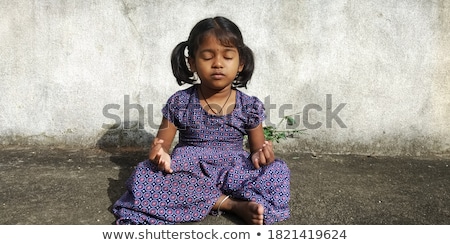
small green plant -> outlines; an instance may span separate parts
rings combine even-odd
[[[287,125],[291,126],[295,124],[295,121],[293,117],[295,115],[299,113],[295,113],[290,115],[284,116],[276,126],[264,126],[263,129],[266,140],[273,141],[279,143],[281,139],[282,140],[286,139],[289,137],[293,137],[297,134],[299,134],[306,130],[305,129],[291,130],[280,130],[279,128],[281,124],[285,121],[286,121]]]

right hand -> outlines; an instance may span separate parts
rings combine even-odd
[[[252,152],[251,159],[253,164],[256,169],[258,169],[261,167],[271,164],[275,159],[272,142],[268,141],[265,141],[261,149],[253,153]]]
[[[162,145],[164,142],[164,140],[157,138],[156,137],[153,141],[149,155],[149,160],[154,164],[156,164],[158,169],[164,172],[168,173],[172,173],[173,171],[171,168],[171,158],[169,154],[163,149]]]

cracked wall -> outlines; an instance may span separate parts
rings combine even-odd
[[[222,15],[230,18],[241,28],[246,42],[256,54],[256,70],[246,92],[267,101],[269,124],[277,124],[283,115],[299,112],[295,126],[297,130],[307,128],[304,134],[278,144],[279,150],[342,153],[413,155],[450,153],[450,130],[447,125],[450,118],[450,57],[449,3],[445,1],[368,1],[229,1],[225,2],[204,0],[188,3],[172,1],[4,1],[0,3],[0,35],[2,39],[0,49],[0,144],[73,145],[87,147],[94,146],[100,141],[114,141],[120,134],[139,135],[138,130],[150,135],[155,134],[161,117],[160,109],[171,94],[181,88],[176,83],[170,71],[170,53],[175,45],[185,40],[194,24],[202,18]],[[336,109],[340,104],[345,104],[337,113]],[[149,141],[140,139],[145,145]]]

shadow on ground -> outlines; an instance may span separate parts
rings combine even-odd
[[[110,204],[108,209],[111,213],[112,206],[124,193],[126,190],[125,183],[133,171],[135,166],[140,162],[144,160],[148,157],[148,147],[154,139],[154,136],[143,129],[140,129],[135,126],[130,129],[123,129],[122,127],[118,127],[114,126],[106,131],[98,141],[96,145],[98,149],[110,154],[109,160],[116,165],[119,172],[117,178],[107,178],[109,183],[107,194],[110,200]]]

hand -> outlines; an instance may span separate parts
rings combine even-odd
[[[260,167],[268,165],[272,163],[275,159],[272,143],[269,141],[265,141],[265,142],[262,147],[262,148],[252,154],[251,159],[253,164],[256,169],[259,169]]]
[[[157,138],[155,138],[152,144],[151,149],[149,154],[149,158],[152,163],[156,164],[158,169],[164,172],[168,173],[172,173],[173,171],[171,168],[171,159],[170,155],[166,152],[164,150],[162,146],[164,142],[164,140]]]

